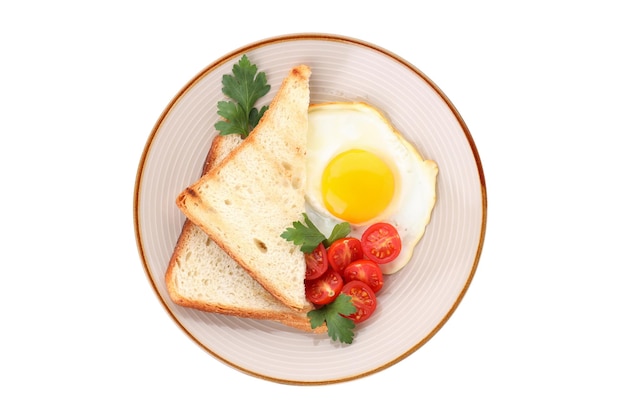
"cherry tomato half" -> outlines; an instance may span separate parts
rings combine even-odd
[[[395,227],[387,223],[377,223],[370,226],[362,235],[361,240],[364,256],[369,259],[377,263],[382,264],[390,262],[398,256],[401,250],[401,240],[398,232]]]
[[[372,261],[367,259],[360,259],[362,260],[357,260],[351,263],[344,269],[343,275],[345,283],[357,280],[366,283],[376,294],[383,287],[384,281],[383,274],[379,265]]]
[[[343,293],[352,297],[352,302],[357,309],[357,311],[347,317],[351,319],[356,323],[360,323],[368,319],[376,309],[377,303],[376,297],[374,291],[366,284],[360,281],[356,280],[347,283],[343,286],[342,293]]]
[[[315,279],[321,277],[325,273],[328,268],[328,263],[327,250],[321,242],[311,253],[305,253],[304,255],[306,263],[305,280],[310,280]]]
[[[360,240],[350,237],[339,239],[333,242],[328,249],[328,260],[331,267],[336,271],[340,273],[352,262],[363,257],[363,253]]]
[[[343,280],[339,273],[331,269],[328,269],[325,274],[319,278],[311,280],[305,280],[305,294],[307,299],[314,304],[319,305],[324,305],[333,301],[340,293],[343,287]]]

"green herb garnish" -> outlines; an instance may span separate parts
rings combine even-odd
[[[219,121],[214,125],[221,135],[238,134],[245,139],[258,123],[269,106],[264,106],[259,110],[254,107],[257,100],[269,92],[270,88],[264,72],[257,72],[257,66],[251,63],[245,54],[233,67],[232,75],[228,74],[223,75],[222,80],[223,87],[222,92],[234,101],[218,101],[218,114],[226,120]]]
[[[314,329],[326,323],[328,334],[333,341],[338,340],[343,343],[351,344],[355,335],[353,331],[355,325],[354,321],[346,317],[356,312],[357,308],[353,304],[349,295],[340,293],[334,301],[318,309],[312,310],[307,313],[311,323],[311,327]]]
[[[351,229],[349,222],[341,222],[343,223],[336,224],[331,232],[331,235],[324,241],[324,245],[328,248],[330,244],[336,240],[346,237],[350,233]]]
[[[304,223],[297,221],[292,223],[292,227],[286,229],[281,235],[285,240],[293,242],[296,245],[301,246],[301,251],[305,253],[311,253],[320,243],[324,243],[324,247],[329,247],[331,243],[338,239],[345,237],[350,233],[350,224],[345,222],[335,225],[329,237],[324,236],[308,217],[305,213],[303,213]]]

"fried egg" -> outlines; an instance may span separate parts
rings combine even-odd
[[[368,226],[377,222],[387,222],[396,227],[402,240],[402,251],[394,261],[380,266],[385,274],[396,272],[408,263],[429,222],[436,200],[436,178],[438,174],[438,165],[433,161],[424,159],[415,147],[404,138],[391,124],[382,113],[370,105],[360,102],[333,102],[310,105],[308,117],[306,204],[307,215],[327,237],[335,225],[344,221],[350,223],[352,231],[350,235],[359,238]]]

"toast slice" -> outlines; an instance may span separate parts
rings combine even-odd
[[[242,143],[214,169],[203,176],[179,195],[176,202],[183,213],[193,222],[202,228],[207,235],[269,292],[292,309],[306,311],[313,307],[305,298],[304,280],[306,267],[303,253],[292,243],[285,240],[279,235],[296,220],[301,220],[305,209],[304,187],[306,178],[305,157],[307,141],[310,67],[301,65],[291,69],[259,123]]]
[[[197,226],[188,219],[186,219],[165,274],[166,287],[171,299],[179,305],[213,313],[218,313],[256,319],[273,320],[301,330],[313,331],[306,313],[294,311],[272,296],[237,263],[230,257]],[[208,154],[203,172],[207,172],[225,158],[233,150],[242,143],[240,135],[216,136]]]

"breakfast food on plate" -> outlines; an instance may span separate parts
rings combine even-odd
[[[291,243],[280,237],[281,233],[305,211],[306,151],[309,100],[309,79],[311,72],[308,66],[300,65],[293,68],[286,77],[260,121],[247,138],[217,166],[183,191],[176,200],[177,205],[190,220],[203,229],[205,233],[269,292],[290,308],[300,311],[310,311],[314,306],[306,299],[304,290],[305,260],[303,254]]]
[[[307,65],[298,65],[289,72],[269,105],[257,110],[253,104],[270,89],[265,77],[244,55],[233,68],[233,75],[224,75],[222,91],[234,101],[218,103],[218,114],[224,118],[214,125],[221,134],[215,140],[209,156],[209,168],[202,177],[179,194],[176,203],[187,218],[167,271],[166,282],[171,298],[178,304],[206,311],[279,321],[293,327],[314,332],[327,331],[331,339],[350,344],[353,340],[355,324],[370,318],[378,306],[377,294],[384,290],[385,277],[400,270],[408,263],[430,220],[436,201],[437,163],[424,158],[392,125],[379,110],[364,102],[338,102],[310,104],[309,80],[312,72]]]
[[[179,305],[209,312],[233,315],[248,318],[273,320],[306,331],[313,331],[306,313],[296,311],[279,301],[269,293],[200,229],[197,225],[186,219],[166,272],[165,279],[167,290],[172,300]],[[243,142],[239,135],[233,134],[225,136],[217,136],[214,140],[207,156],[203,174],[219,163],[233,150]]]
[[[436,180],[439,166],[433,161],[424,159],[414,147],[401,136],[379,110],[358,101],[311,104],[308,115],[306,210],[304,223],[297,221],[281,236],[301,247],[306,259],[305,288],[307,298],[319,308],[309,313],[313,327],[326,324],[330,338],[352,344],[354,324],[367,320],[377,308],[377,294],[384,286],[385,276],[398,271],[407,264],[430,219],[436,200]],[[344,295],[348,296],[351,302],[347,304]]]
[[[398,230],[402,243],[402,250],[394,261],[382,265],[384,274],[393,274],[409,262],[415,246],[421,238],[430,219],[436,200],[436,179],[439,166],[433,161],[424,159],[420,154],[390,123],[381,112],[366,103],[358,102],[351,103],[337,102],[311,105],[308,116],[307,169],[306,199],[308,216],[322,232],[328,234],[336,222],[347,221],[352,227],[351,235],[359,239],[365,230],[374,223],[383,221],[391,224]]]

